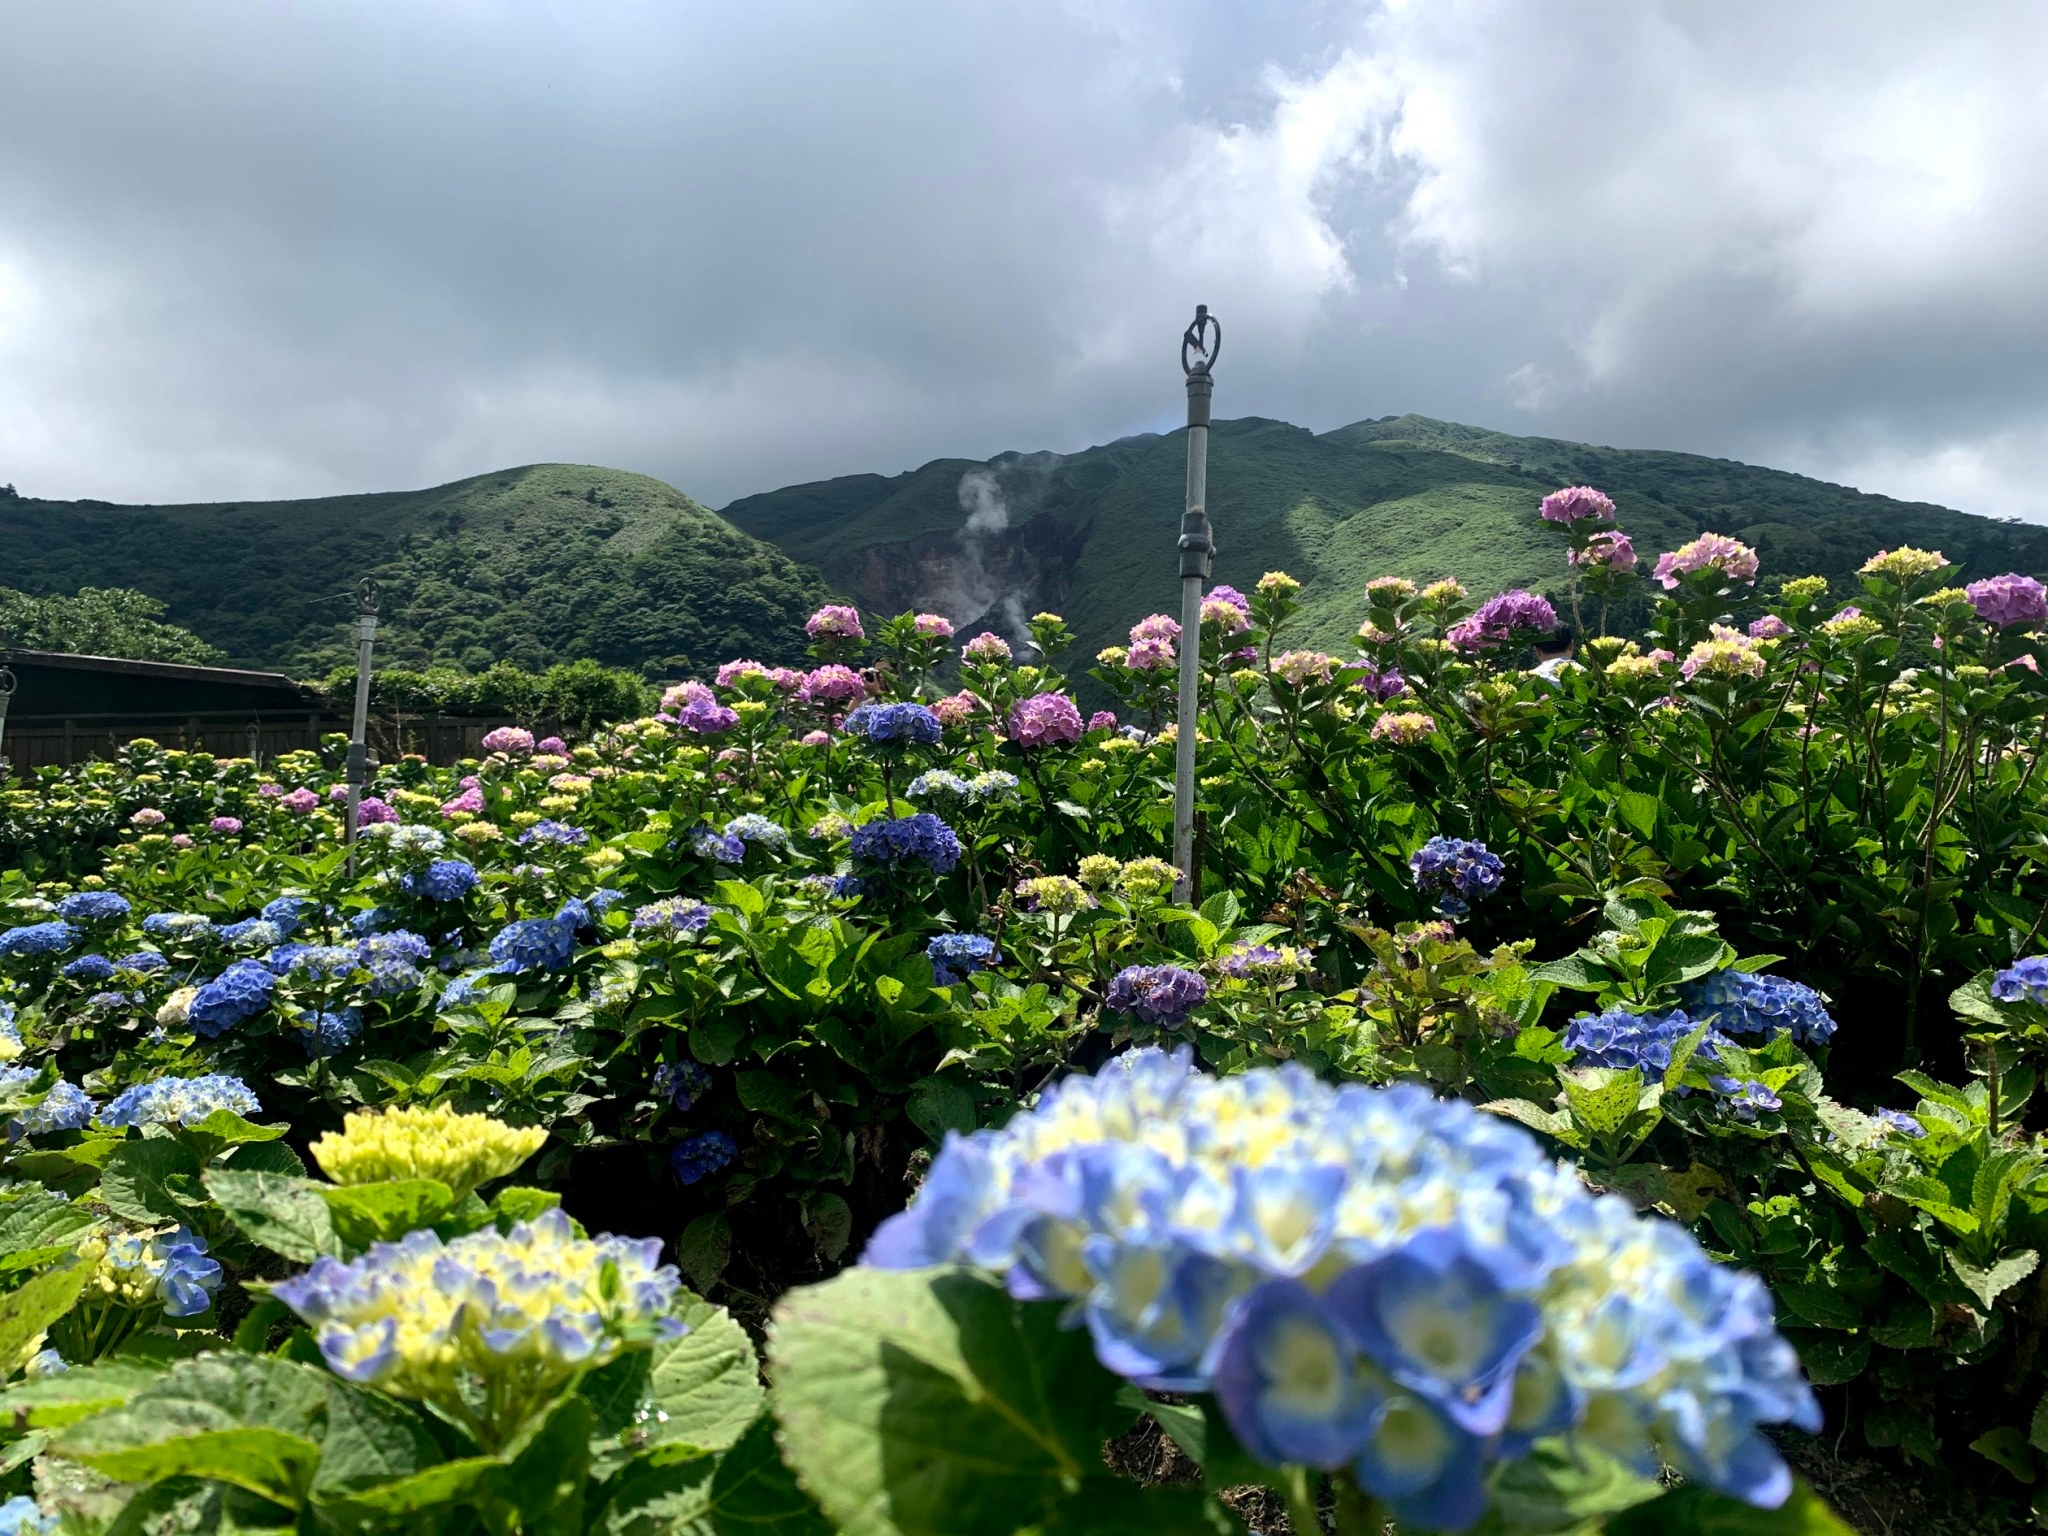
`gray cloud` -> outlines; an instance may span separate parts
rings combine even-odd
[[[471,0],[374,6],[259,0],[0,0],[0,475],[35,493],[146,500],[300,494],[417,485],[534,459],[602,462],[658,474],[711,503],[790,481],[1014,448],[1068,449],[1176,420],[1178,331],[1198,298],[1229,325],[1217,408],[1322,427],[1407,409],[1519,431],[1740,456],[1990,513],[2039,516],[2034,466],[2048,447],[2048,196],[2034,171],[2048,145],[2048,13],[2026,3],[1421,0],[1393,4],[994,0],[917,3]]]

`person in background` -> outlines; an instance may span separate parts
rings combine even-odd
[[[1577,670],[1582,667],[1574,658],[1576,639],[1575,633],[1569,625],[1560,623],[1554,631],[1537,639],[1533,646],[1537,661],[1530,671],[1555,686],[1561,686],[1561,674],[1567,670]]]

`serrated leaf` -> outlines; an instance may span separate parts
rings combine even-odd
[[[655,1348],[647,1391],[657,1412],[647,1427],[648,1446],[691,1447],[708,1453],[732,1447],[760,1415],[765,1399],[757,1358],[748,1335],[724,1308],[715,1307],[696,1296],[686,1296],[677,1313],[691,1330],[681,1338]]]
[[[2039,1256],[2035,1250],[2022,1250],[2006,1257],[1986,1268],[1979,1268],[1966,1263],[1951,1249],[1948,1254],[1949,1264],[1959,1280],[1979,1301],[1988,1313],[1997,1297],[2032,1274],[2038,1266]]]
[[[57,1374],[14,1383],[0,1394],[0,1417],[18,1434],[33,1430],[52,1430],[124,1404],[163,1374],[162,1367],[119,1358],[71,1368]]]
[[[1132,1417],[1114,1401],[1120,1383],[1096,1362],[1087,1333],[1061,1328],[1059,1303],[1019,1303],[986,1277],[962,1271],[894,1271],[854,1268],[821,1285],[792,1291],[779,1304],[771,1337],[772,1393],[785,1452],[801,1484],[847,1536],[1004,1536],[1044,1519],[1077,1480],[1100,1465],[1100,1445]]]
[[[1990,996],[1990,985],[1997,972],[1993,970],[1984,970],[1951,992],[1948,999],[1951,1009],[1960,1017],[2000,1029],[2008,1025],[2009,1017],[2003,1006]]]
[[[202,1185],[228,1220],[253,1242],[293,1262],[307,1264],[324,1255],[336,1255],[342,1250],[327,1206],[313,1181],[284,1174],[227,1168],[207,1170]]]
[[[731,1227],[729,1218],[723,1210],[699,1215],[686,1225],[676,1242],[677,1263],[698,1291],[708,1291],[716,1284],[729,1261],[731,1245]]]
[[[944,1076],[931,1076],[922,1079],[912,1087],[904,1111],[914,1125],[935,1143],[942,1142],[948,1129],[967,1133],[976,1127],[974,1099],[965,1086]]]
[[[1500,1099],[1487,1102],[1479,1107],[1486,1112],[1514,1120],[1537,1131],[1554,1136],[1564,1136],[1572,1127],[1568,1116],[1544,1108],[1530,1101],[1521,1099]]]
[[[490,1214],[502,1231],[508,1231],[512,1225],[532,1219],[561,1204],[561,1197],[557,1192],[530,1187],[513,1185],[500,1188],[489,1203]]]
[[[1640,791],[1625,791],[1615,795],[1614,804],[1621,817],[1646,840],[1653,834],[1661,806],[1656,797]]]
[[[777,1454],[771,1420],[759,1419],[730,1451],[679,1462],[634,1464],[623,1473],[592,1530],[605,1536],[834,1536],[832,1528]]]
[[[40,1188],[26,1185],[0,1203],[0,1254],[9,1256],[63,1244],[98,1225],[100,1219],[79,1204],[55,1196]]]
[[[186,1222],[195,1209],[204,1205],[204,1192],[199,1186],[200,1163],[190,1150],[167,1137],[129,1141],[117,1150],[102,1169],[99,1198],[119,1217],[142,1226],[158,1226],[170,1222]]]
[[[2001,1467],[2023,1482],[2032,1484],[2037,1476],[2026,1434],[2016,1427],[2008,1425],[1988,1430],[1970,1442],[1970,1449]]]
[[[73,1424],[53,1442],[59,1454],[84,1462],[118,1481],[148,1483],[179,1476],[208,1478],[230,1484],[292,1508],[301,1507],[320,1453],[318,1439],[330,1378],[319,1369],[272,1357],[216,1353],[178,1364],[122,1407]]]
[[[346,1496],[360,1489],[397,1482],[444,1460],[444,1455],[419,1413],[394,1398],[330,1379],[320,1462],[310,1490],[315,1498]]]
[[[1052,1508],[1039,1528],[1047,1536],[1186,1536],[1231,1536],[1244,1530],[1242,1523],[1209,1491],[1200,1487],[1144,1486],[1108,1475],[1089,1478]]]
[[[1637,1109],[1644,1095],[1643,1079],[1632,1069],[1585,1068],[1561,1073],[1561,1080],[1568,1108],[1575,1123],[1594,1137],[1606,1138],[1620,1131]]]
[[[428,1179],[409,1179],[340,1186],[317,1184],[311,1187],[326,1205],[337,1237],[350,1249],[362,1250],[379,1241],[396,1241],[411,1231],[433,1226],[457,1205],[452,1189],[440,1182]]]
[[[1823,1281],[1816,1282],[1782,1283],[1775,1287],[1776,1296],[1798,1319],[1820,1327],[1841,1330],[1855,1330],[1867,1321],[1862,1310],[1838,1288]]]
[[[852,1212],[844,1198],[831,1191],[813,1190],[804,1197],[802,1208],[805,1227],[820,1258],[828,1264],[837,1262],[851,1238],[853,1221]]]
[[[27,1358],[38,1336],[72,1309],[90,1272],[87,1265],[75,1262],[34,1277],[16,1289],[0,1296],[0,1362],[15,1363]]]

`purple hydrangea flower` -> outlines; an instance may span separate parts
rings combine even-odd
[[[1013,707],[1008,721],[1010,738],[1024,748],[1077,742],[1083,734],[1083,722],[1075,702],[1065,692],[1041,693],[1022,700]]]
[[[834,604],[823,606],[812,614],[806,623],[806,634],[813,639],[824,637],[854,639],[865,639],[858,610],[851,606]]]
[[[849,713],[843,725],[847,732],[878,746],[935,745],[943,740],[943,726],[937,715],[925,705],[900,702],[887,704],[863,704]]]
[[[1410,871],[1417,891],[1424,893],[1438,893],[1437,910],[1446,916],[1463,917],[1469,910],[1469,902],[1492,895],[1501,886],[1505,871],[1503,861],[1481,842],[1438,836],[1431,839],[1409,859]]]
[[[1550,602],[1542,596],[1519,589],[1510,589],[1488,600],[1474,614],[1451,629],[1447,637],[1452,644],[1465,651],[1489,650],[1503,644],[1522,641],[1536,635],[1553,633],[1557,627],[1556,613]]]
[[[1206,1000],[1208,986],[1200,975],[1176,966],[1130,966],[1117,973],[1107,989],[1106,1004],[1113,1011],[1133,1013],[1150,1024],[1176,1029],[1185,1023],[1190,1012]]]
[[[1615,503],[1603,493],[1589,486],[1573,486],[1546,495],[1540,503],[1539,514],[1542,519],[1566,526],[1587,519],[1606,521],[1615,517]]]
[[[2008,573],[1969,584],[1965,590],[1978,616],[1986,622],[2001,627],[2024,623],[2037,624],[2048,620],[2048,588],[2034,578],[2018,573]]]

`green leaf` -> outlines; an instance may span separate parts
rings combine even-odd
[[[942,1142],[946,1131],[970,1132],[977,1126],[974,1101],[966,1087],[942,1075],[923,1078],[911,1089],[905,1111],[913,1124],[935,1143]]]
[[[1978,1268],[1964,1262],[1953,1249],[1948,1251],[1949,1264],[1958,1278],[1980,1302],[1988,1313],[1997,1297],[2033,1273],[2038,1266],[2039,1256],[2035,1250],[2024,1250],[2001,1259],[1987,1268]]]
[[[1561,1437],[1541,1439],[1526,1455],[1506,1466],[1493,1482],[1490,1503],[1507,1529],[1521,1531],[1558,1531],[1577,1527],[1582,1522],[1634,1508],[1658,1497],[1663,1488],[1653,1479],[1641,1476],[1615,1458],[1602,1454],[1590,1445],[1575,1447]]]
[[[2007,1028],[2011,1018],[2004,1008],[1991,997],[1989,988],[1997,972],[1988,969],[1979,973],[1950,993],[1948,1001],[1957,1016],[1999,1029]]]
[[[715,1307],[696,1296],[686,1296],[678,1312],[690,1331],[681,1338],[655,1347],[647,1390],[659,1414],[648,1428],[647,1445],[719,1452],[733,1446],[759,1415],[765,1400],[756,1355],[748,1335],[724,1308]]]
[[[395,1399],[336,1380],[328,1381],[327,1418],[320,1463],[310,1490],[316,1499],[348,1494],[356,1490],[395,1482],[443,1461],[443,1454],[419,1413]]]
[[[504,1472],[505,1464],[496,1457],[472,1457],[437,1463],[407,1477],[388,1483],[358,1490],[347,1501],[350,1508],[385,1516],[406,1516],[444,1505],[475,1499],[491,1488]]]
[[[590,1439],[595,1417],[589,1403],[573,1395],[558,1401],[530,1441],[516,1454],[499,1486],[502,1499],[516,1512],[521,1536],[581,1536],[589,1464]]]
[[[499,1189],[489,1203],[489,1210],[501,1232],[509,1232],[512,1225],[530,1220],[562,1204],[558,1192],[523,1186],[511,1185]]]
[[[161,1367],[132,1361],[115,1359],[75,1367],[54,1375],[17,1382],[0,1394],[0,1418],[9,1421],[13,1433],[60,1428],[91,1415],[121,1406],[163,1374]]]
[[[1841,1330],[1854,1330],[1867,1322],[1863,1310],[1836,1286],[1822,1281],[1779,1284],[1775,1289],[1778,1299],[1801,1320],[1819,1327]]]
[[[302,1505],[320,1454],[318,1437],[330,1379],[324,1371],[273,1357],[214,1353],[178,1364],[122,1407],[73,1424],[53,1444],[59,1454],[81,1461],[120,1481],[149,1483],[176,1476],[210,1477],[295,1509]]]
[[[24,1186],[0,1202],[0,1255],[10,1256],[59,1244],[63,1244],[100,1224],[91,1211],[34,1186]]]
[[[1621,817],[1643,837],[1647,839],[1653,834],[1660,808],[1656,797],[1640,791],[1625,791],[1615,795],[1614,804]]]
[[[730,1451],[679,1462],[636,1462],[622,1475],[592,1531],[607,1536],[834,1536],[833,1529],[799,1485],[776,1451],[772,1420],[758,1419]]]
[[[129,1141],[116,1151],[102,1170],[100,1198],[114,1214],[139,1225],[152,1226],[189,1220],[194,1210],[204,1205],[204,1191],[199,1187],[200,1162],[189,1149],[166,1137]]]
[[[362,1250],[379,1241],[395,1241],[411,1231],[431,1226],[457,1205],[452,1189],[436,1180],[413,1179],[377,1182],[346,1186],[314,1185],[315,1193],[326,1203],[336,1236],[351,1249]]]
[[[709,1291],[717,1282],[729,1261],[731,1246],[731,1224],[725,1211],[703,1213],[687,1224],[678,1238],[676,1248],[677,1260],[684,1273],[699,1291]]]
[[[847,1536],[1004,1536],[1044,1519],[1076,1480],[1100,1466],[1100,1446],[1132,1417],[1114,1401],[1119,1382],[1097,1363],[1086,1331],[1061,1328],[1059,1303],[1018,1303],[987,1277],[960,1271],[894,1271],[854,1268],[823,1284],[790,1292],[777,1309],[771,1341],[772,1393],[784,1448],[800,1482]]]
[[[1811,1383],[1817,1386],[1837,1385],[1853,1380],[1866,1369],[1872,1353],[1869,1339],[1845,1337],[1838,1333],[1811,1333],[1801,1335],[1796,1342],[1801,1361]]]
[[[234,1112],[224,1108],[215,1110],[195,1125],[181,1126],[174,1131],[174,1137],[189,1148],[203,1164],[231,1147],[277,1141],[285,1136],[289,1128],[286,1124],[264,1125],[254,1123]]]
[[[38,1336],[72,1309],[90,1273],[89,1266],[75,1262],[34,1277],[15,1290],[0,1296],[0,1360],[9,1368],[29,1357]]]
[[[1039,1528],[1047,1536],[1209,1536],[1230,1536],[1245,1529],[1235,1516],[1209,1491],[1201,1487],[1147,1486],[1104,1475],[1089,1478],[1051,1510]]]
[[[746,1026],[736,1019],[720,1013],[713,1013],[691,1025],[687,1036],[690,1050],[697,1059],[710,1066],[723,1066],[734,1060],[746,1035]]]
[[[307,1264],[322,1256],[340,1254],[341,1248],[327,1205],[312,1181],[284,1174],[227,1168],[207,1170],[202,1185],[229,1221],[254,1243],[293,1262]]]
[[[1970,1449],[1985,1457],[2026,1483],[2035,1482],[2036,1473],[2026,1434],[2014,1426],[2007,1425],[1995,1428],[1980,1435],[1970,1443]]]
[[[1563,1072],[1561,1078],[1568,1107],[1575,1123],[1596,1138],[1606,1138],[1618,1133],[1636,1111],[1643,1098],[1644,1084],[1634,1069],[1584,1068]]]
[[[1682,1487],[1609,1520],[1604,1528],[1605,1536],[1854,1536],[1853,1529],[1834,1515],[1803,1480],[1779,1510],[1761,1510],[1697,1486]]]
[[[1576,954],[1529,968],[1528,974],[1533,980],[1550,983],[1569,990],[1598,991],[1610,983],[1613,975],[1606,967],[1582,954]]]
[[[838,1260],[850,1241],[853,1222],[851,1210],[844,1198],[830,1191],[812,1190],[803,1199],[803,1218],[805,1227],[819,1256],[829,1264]]]
[[[258,1172],[303,1178],[307,1173],[306,1163],[287,1143],[279,1142],[244,1143],[221,1161],[237,1173]]]
[[[1501,1099],[1488,1102],[1480,1106],[1483,1110],[1518,1122],[1542,1133],[1570,1141],[1574,1140],[1572,1120],[1565,1114],[1545,1109],[1531,1101],[1520,1099]]]
[[[796,1086],[781,1074],[773,1071],[743,1071],[735,1074],[734,1081],[737,1096],[745,1107],[798,1127],[809,1124],[814,1117],[801,1107]]]

